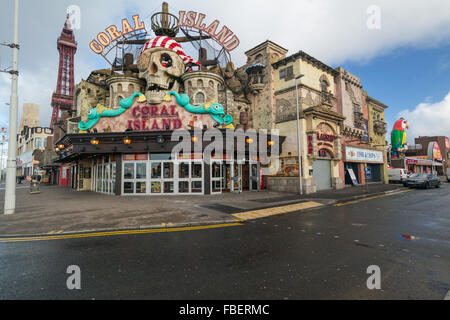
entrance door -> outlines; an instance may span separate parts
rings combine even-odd
[[[231,192],[232,190],[232,182],[231,184],[232,172],[233,168],[231,164],[232,163],[228,163],[224,162],[223,164],[222,162],[222,168],[221,172],[222,174],[222,190],[226,191],[227,192]]]
[[[123,194],[147,194],[147,162],[127,162],[123,164]]]
[[[260,191],[260,163],[250,163],[249,178],[249,187],[250,191],[257,192],[255,191]]]
[[[162,194],[162,190],[163,184],[162,174],[163,162],[159,161],[155,162],[150,162],[150,193],[154,195]]]
[[[176,170],[174,162],[163,162],[163,172],[162,176],[163,180],[162,181],[163,193],[166,194],[172,194],[176,193],[175,188],[175,174]]]
[[[222,187],[223,179],[223,167],[221,162],[217,161],[211,163],[211,193],[214,194],[218,194],[222,193],[222,191],[223,185]]]
[[[243,165],[236,162],[233,164],[232,177],[232,192],[239,193],[243,192],[242,191],[242,166]]]
[[[318,191],[323,190],[327,190],[332,188],[331,179],[331,161],[329,160],[316,160],[313,164],[313,177],[315,181],[316,185],[316,190]]]

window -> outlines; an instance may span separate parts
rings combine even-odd
[[[47,138],[44,138],[44,148],[47,148]]]
[[[321,83],[321,88],[322,92],[328,92],[328,83],[324,80],[322,80]]]
[[[195,103],[198,105],[204,104],[205,102],[205,96],[202,92],[198,92],[195,96]]]
[[[293,67],[294,66],[290,66],[286,68],[280,70],[280,79],[285,79],[286,81],[291,80],[294,78]]]
[[[42,147],[42,139],[40,138],[36,138],[35,141],[35,148],[39,149],[40,148]]]

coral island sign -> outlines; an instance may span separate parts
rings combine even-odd
[[[220,23],[218,20],[214,20],[211,24],[208,25],[203,22],[206,17],[206,15],[202,13],[198,13],[193,11],[185,12],[187,11],[179,11],[179,20],[178,27],[191,27],[200,31],[204,32],[219,43],[226,51],[231,51],[238,47],[240,43],[240,41],[236,35],[226,26],[223,26],[221,30],[217,32],[219,28]]]
[[[119,108],[109,108],[99,105],[89,110],[87,117],[87,121],[80,121],[78,125],[80,131],[85,131],[96,129],[100,132],[122,132],[128,129],[135,131],[157,131],[199,128],[211,128],[215,127],[224,128],[235,128],[232,124],[232,117],[224,113],[223,106],[217,103],[209,103],[202,106],[194,106],[189,104],[189,98],[185,95],[180,95],[175,92],[171,92],[161,104],[155,105],[148,103],[145,96],[141,93],[136,93],[129,97],[121,100]]]
[[[178,26],[181,27],[188,27],[193,28],[205,33],[220,44],[226,51],[231,51],[235,49],[239,46],[240,42],[239,38],[226,26],[219,28],[220,24],[219,20],[215,20],[210,24],[208,25],[203,22],[206,17],[205,14],[192,11],[180,11]],[[122,19],[120,26],[114,25],[109,26],[103,31],[97,34],[96,39],[92,40],[89,46],[92,51],[97,54],[103,54],[104,49],[121,37],[133,32],[146,29],[144,22],[140,20],[140,16],[137,14],[132,16],[132,23],[126,18]]]
[[[103,53],[104,48],[108,46],[119,38],[134,31],[145,30],[145,25],[143,21],[140,21],[139,15],[134,15],[132,16],[134,27],[125,17],[121,22],[121,29],[115,25],[111,25],[105,29],[105,32],[101,32],[97,34],[96,40],[91,41],[90,45],[90,49],[97,54]]]

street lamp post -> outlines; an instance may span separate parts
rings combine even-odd
[[[7,167],[6,186],[4,208],[4,215],[12,214],[15,212],[16,192],[16,149],[17,141],[16,137],[17,129],[18,101],[18,72],[19,34],[18,30],[19,24],[18,25],[19,13],[19,0],[14,0],[14,35],[12,47],[13,51],[12,60],[12,68],[11,73],[12,77],[11,94],[10,106],[9,125],[9,137]]]
[[[296,102],[297,122],[297,146],[298,156],[299,176],[299,187],[300,195],[303,195],[302,176],[302,160],[301,162],[302,156],[301,149],[300,132],[300,128],[299,109],[299,105],[298,84],[298,80],[302,78],[305,75],[301,74],[296,77],[295,76],[296,96]]]

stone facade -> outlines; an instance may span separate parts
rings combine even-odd
[[[295,176],[299,174],[297,145],[297,99],[298,97],[301,153],[301,172],[305,193],[311,193],[328,187],[338,189],[345,186],[345,174],[346,146],[357,147],[362,149],[383,150],[378,145],[384,143],[385,135],[381,124],[384,120],[384,105],[369,97],[363,89],[359,78],[340,67],[335,69],[302,51],[287,56],[288,50],[270,41],[266,41],[245,52],[247,59],[246,65],[236,68],[232,62],[224,66],[201,67],[197,72],[188,67],[180,77],[175,78],[177,91],[188,95],[192,105],[201,105],[214,101],[223,105],[225,112],[233,117],[234,128],[277,129],[285,138],[280,161],[272,161],[270,171],[273,176],[268,179],[268,188],[296,192]],[[124,76],[108,70],[101,70],[93,72],[88,79],[78,84],[75,98],[76,116],[69,120],[69,130],[77,130],[75,125],[78,121],[87,119],[87,112],[98,104],[113,108],[118,106],[119,101],[137,91],[146,92],[147,97],[155,95],[166,101],[159,90],[172,90],[172,78],[168,76],[169,89],[154,79],[150,64],[138,57],[137,63],[139,72],[124,72]],[[328,166],[327,175],[322,176],[319,164]],[[364,168],[359,166],[357,172],[362,173]],[[157,65],[161,59],[157,59],[152,62]],[[302,73],[302,79],[294,79]]]
[[[112,77],[107,78],[106,83],[109,89],[109,104],[105,103],[105,106],[109,106],[111,108],[117,108],[121,100],[130,96],[136,92],[144,92],[144,81],[141,80],[135,77],[121,75],[111,76]]]

